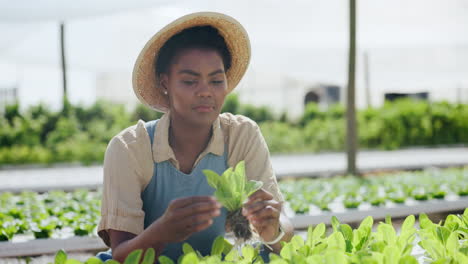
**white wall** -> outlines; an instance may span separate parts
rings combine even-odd
[[[112,73],[109,72],[105,73],[98,73],[96,81],[96,95],[97,99],[103,99],[122,104],[126,105],[127,109],[134,109],[135,105],[137,104],[138,100],[135,95],[132,88],[131,77],[131,73],[127,72],[114,72]]]
[[[22,109],[41,103],[45,103],[55,110],[62,108],[62,101],[63,91],[61,70],[57,67],[45,67],[41,65],[27,64],[16,64],[5,61],[0,61],[0,69],[2,72],[0,79],[0,85],[10,86],[13,85],[18,87],[18,96],[20,100],[20,105]],[[68,72],[68,96],[70,101],[75,104],[81,104],[90,105],[95,99],[95,73],[87,71],[82,71],[70,69]]]
[[[196,1],[172,1],[160,6],[119,14],[70,20],[67,24],[67,52],[70,69],[70,96],[72,101],[94,101],[96,97],[96,85],[100,85],[99,72],[122,73],[130,74],[136,56],[147,40],[165,24],[182,15],[197,11],[216,11],[228,14],[239,20],[249,33],[252,45],[252,62],[246,79],[238,90],[250,89],[240,97],[246,102],[269,105],[277,111],[288,109],[295,114],[300,112],[305,93],[300,88],[315,83],[335,84],[344,87],[347,80],[348,0],[292,0],[287,2],[275,0],[248,0],[226,1],[200,0]],[[372,97],[372,105],[381,105],[384,92],[399,91],[429,91],[433,100],[457,100],[457,88],[462,87],[462,100],[468,100],[468,57],[468,3],[464,0],[393,0],[358,0],[358,29],[357,36],[359,52],[357,74],[357,107],[365,107],[365,99],[362,62],[362,52],[369,51]],[[27,104],[45,100],[55,106],[61,103],[61,79],[59,69],[58,24],[54,21],[41,21],[37,23],[0,23],[0,64],[8,65],[8,74],[0,74],[0,82],[10,82],[19,83],[21,101]],[[120,85],[124,80],[108,84],[119,94],[118,89],[128,90],[128,86]]]

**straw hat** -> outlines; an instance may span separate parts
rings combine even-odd
[[[158,56],[159,51],[162,47],[171,37],[185,29],[197,26],[211,26],[217,29],[225,41],[231,56],[231,67],[226,73],[229,94],[237,85],[243,76],[249,64],[251,53],[250,44],[247,32],[238,21],[229,16],[220,13],[210,12],[199,12],[184,16],[174,21],[166,26],[154,35],[146,44],[139,55],[134,66],[132,82],[134,91],[139,100],[144,104],[160,112],[166,112],[169,108],[169,102],[167,96],[163,94],[163,90],[160,86],[160,82],[158,77],[155,73],[155,60]]]

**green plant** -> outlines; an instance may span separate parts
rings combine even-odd
[[[433,224],[425,214],[421,214],[419,220],[420,230],[415,229],[415,218],[412,214],[404,220],[399,232],[396,231],[389,215],[384,222],[380,222],[373,232],[374,221],[373,217],[366,217],[355,230],[349,225],[340,223],[336,217],[331,217],[332,229],[329,233],[324,223],[308,227],[306,238],[295,234],[289,242],[282,242],[282,248],[279,254],[273,253],[269,255],[271,264],[321,263],[326,264],[346,263],[351,264],[418,264],[418,259],[413,255],[413,247],[420,244],[427,259],[424,263],[442,263],[465,264],[468,260],[468,208],[463,215],[448,215],[443,224]],[[158,256],[159,263],[166,264],[198,264],[221,264],[225,263],[260,264],[265,263],[260,256],[260,248],[245,244],[240,247],[233,247],[224,237],[217,237],[213,243],[210,255],[203,256],[192,248],[188,243],[183,243],[183,253],[177,261],[171,259],[165,256]],[[143,250],[136,250],[130,253],[125,260],[123,264],[153,263],[155,258],[154,250],[148,249],[143,257]],[[56,255],[55,264],[77,264],[82,263],[75,260],[68,260],[65,252],[61,249]],[[100,264],[100,260],[93,257],[89,259],[84,263]],[[111,259],[110,264],[119,264]],[[415,245],[415,241],[419,237],[419,242]]]
[[[31,192],[24,192],[18,195],[14,195],[10,193],[4,193],[0,194],[0,240],[11,240],[16,234],[34,235],[35,238],[49,238],[56,234],[61,233],[64,227],[71,228],[74,235],[94,235],[94,230],[99,220],[100,210],[100,193],[92,192],[85,190],[77,190],[71,193],[67,193],[62,191],[53,191],[42,194]]]
[[[421,228],[418,233],[422,240],[418,244],[427,251],[428,255],[434,263],[468,263],[468,243],[466,239],[468,238],[468,209],[466,209],[463,215],[459,216],[449,215],[443,225],[433,223],[425,214],[421,214],[419,218],[420,226]]]
[[[62,111],[52,111],[45,105],[39,104],[22,111],[18,104],[6,105],[0,119],[0,164],[21,164],[36,163],[49,164],[57,162],[80,162],[84,164],[90,164],[103,161],[103,154],[110,139],[124,129],[135,124],[140,118],[147,121],[159,118],[161,114],[139,104],[132,111],[127,111],[124,106],[103,101],[98,101],[90,106],[72,105],[68,102]],[[400,100],[393,102],[386,102],[382,107],[363,109],[357,113],[359,129],[359,144],[362,149],[395,149],[411,146],[432,146],[442,144],[468,144],[468,104],[452,104],[445,102],[429,102],[409,100]],[[287,113],[282,113],[281,118],[276,118],[269,108],[250,105],[240,103],[236,94],[229,94],[222,111],[245,115],[258,122],[271,153],[291,153],[329,151],[343,151],[345,135],[344,106],[339,104],[331,106],[327,109],[320,109],[315,103],[308,104],[304,113],[297,121],[288,121]],[[459,193],[466,193],[462,189]],[[444,194],[439,193],[438,197]]]
[[[248,220],[242,215],[242,206],[246,199],[257,190],[261,188],[262,182],[251,180],[247,181],[245,173],[245,161],[240,161],[235,167],[235,169],[229,167],[221,176],[211,170],[202,170],[206,177],[209,185],[216,190],[214,195],[221,204],[228,210],[227,223],[232,229],[236,238],[246,240],[251,238],[251,232]]]
[[[423,171],[390,173],[371,176],[364,179],[347,176],[341,176],[328,179],[310,179],[290,180],[280,181],[279,185],[283,194],[293,210],[298,214],[307,214],[310,205],[315,206],[322,210],[326,211],[330,210],[330,204],[337,202],[342,203],[345,208],[357,208],[362,204],[367,203],[373,206],[383,206],[391,202],[401,204],[412,199],[423,201],[431,199],[441,199],[448,195],[464,195],[468,189],[468,185],[464,183],[468,181],[468,168],[451,168],[434,171]]]
[[[149,121],[153,120],[158,119],[162,116],[162,113],[156,111],[152,109],[151,109],[147,106],[139,103],[135,108],[135,109],[131,115],[131,119],[136,121],[140,120]]]
[[[227,112],[234,114],[239,114],[241,105],[238,98],[238,95],[234,93],[230,93],[226,98],[223,106],[221,111],[222,113]]]

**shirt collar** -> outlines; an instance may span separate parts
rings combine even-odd
[[[153,160],[157,163],[173,159],[175,162],[176,158],[172,149],[169,144],[169,136],[170,116],[170,112],[166,112],[157,123],[154,138],[154,143],[152,148],[153,152]],[[206,149],[202,152],[202,156],[207,153],[212,153],[219,156],[222,156],[224,152],[224,144],[225,144],[223,131],[222,130],[219,115],[213,123],[212,128],[213,133],[211,138]]]

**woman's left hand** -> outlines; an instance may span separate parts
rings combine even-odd
[[[257,232],[264,241],[271,241],[275,239],[279,234],[280,216],[282,208],[282,204],[274,200],[273,195],[263,189],[260,189],[250,196],[248,200],[243,207],[242,213],[249,221],[257,231]]]

